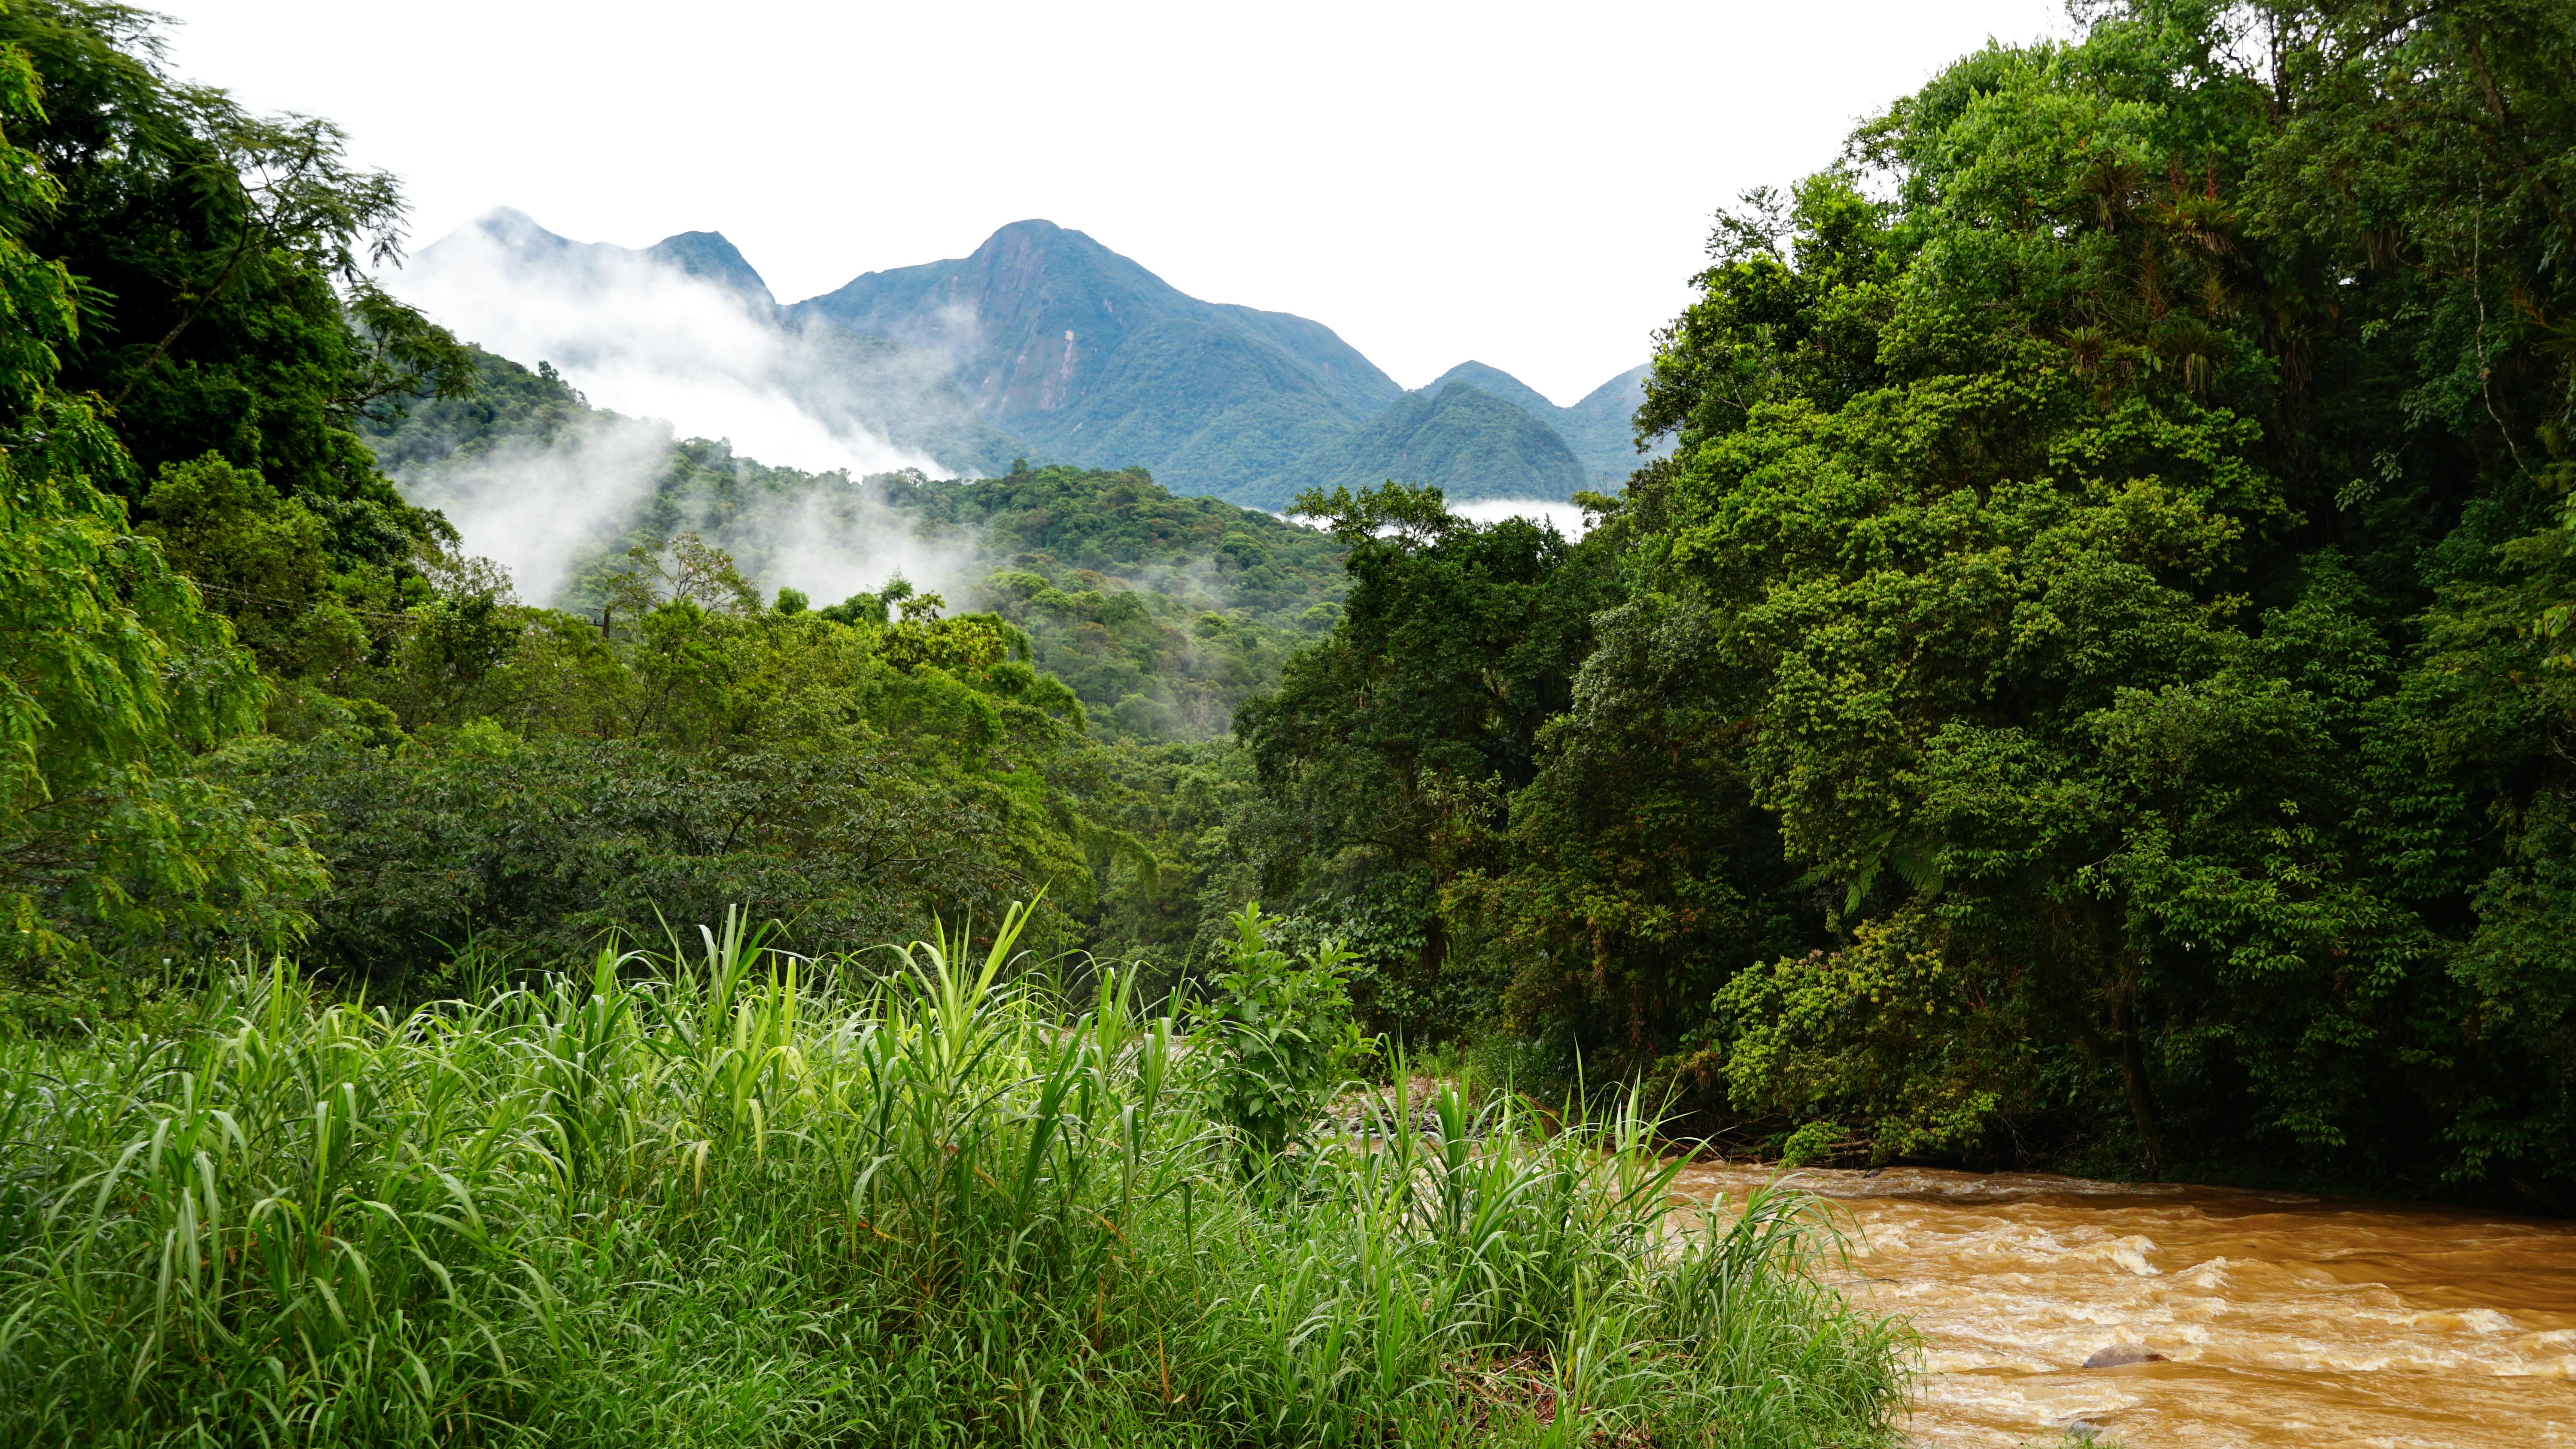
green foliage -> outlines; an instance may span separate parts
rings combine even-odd
[[[486,720],[457,731],[442,747],[361,744],[354,729],[303,746],[270,739],[229,753],[221,776],[267,811],[312,822],[311,846],[331,862],[334,885],[308,905],[314,922],[302,952],[315,968],[372,980],[404,1000],[456,987],[441,975],[469,941],[481,958],[536,971],[585,956],[604,939],[657,940],[664,912],[699,920],[749,899],[790,924],[779,941],[812,951],[843,950],[908,929],[935,912],[996,918],[1012,893],[1053,875],[1082,897],[1089,882],[1008,787],[928,779],[883,746],[830,753],[758,748],[703,755],[654,748],[646,742],[557,736],[524,741]]]
[[[148,520],[139,531],[158,540],[170,562],[232,619],[236,638],[266,672],[278,676],[339,673],[365,659],[374,641],[349,600],[335,589],[327,526],[302,500],[278,495],[259,475],[210,453],[199,459],[165,466],[142,502]]]
[[[1780,1158],[1782,1166],[1793,1168],[1827,1162],[1849,1134],[1842,1127],[1830,1121],[1814,1121],[1806,1124],[1790,1135],[1782,1146]]]
[[[469,368],[454,340],[374,286],[367,267],[396,257],[403,209],[392,177],[346,166],[341,132],[319,119],[256,117],[215,88],[177,85],[161,74],[154,16],[124,6],[77,0],[16,0],[0,18],[0,42],[31,59],[45,105],[15,136],[49,174],[59,202],[27,225],[25,246],[79,277],[80,330],[62,352],[64,390],[102,396],[143,480],[212,452],[310,506],[326,526],[335,562],[399,566],[416,542],[435,538],[438,525],[405,506],[352,431],[362,412],[397,394],[462,387]]]
[[[1206,1054],[1180,1050],[1171,1019],[1139,1017],[1119,982],[1062,1004],[1031,988],[1012,913],[982,948],[945,934],[885,953],[882,973],[777,955],[737,917],[650,961],[603,951],[592,966],[519,989],[484,988],[408,1015],[324,999],[285,964],[218,982],[174,1032],[0,1044],[0,1113],[14,1145],[0,1189],[0,1437],[12,1443],[421,1445],[469,1440],[581,1445],[782,1443],[1330,1446],[1614,1442],[1860,1447],[1898,1442],[1900,1331],[1854,1313],[1823,1279],[1832,1239],[1814,1207],[1784,1193],[1757,1196],[1726,1230],[1685,1234],[1650,1119],[1634,1108],[1546,1135],[1509,1097],[1473,1113],[1456,1092],[1372,1117],[1370,1141],[1337,1134],[1296,1157],[1284,1202],[1254,1190],[1212,1146]]]
[[[963,557],[951,594],[1024,634],[1031,665],[1070,684],[1084,707],[1086,725],[1103,736],[1159,743],[1221,736],[1236,704],[1275,685],[1284,656],[1332,622],[1342,586],[1336,542],[1304,527],[1211,498],[1175,498],[1139,469],[1017,468],[1003,478],[936,482],[908,472],[860,479],[759,465],[707,440],[637,443],[638,424],[592,409],[542,363],[538,373],[478,352],[481,383],[466,397],[414,399],[406,416],[373,426],[368,439],[418,497],[497,485],[478,471],[525,448],[576,448],[609,436],[663,458],[652,485],[624,516],[604,520],[559,603],[595,615],[612,597],[636,547],[658,555],[675,535],[696,535],[733,556],[751,578],[777,565],[783,545],[812,531],[818,518],[872,536],[908,532],[927,555]],[[914,586],[899,579],[900,593],[872,590],[822,608],[830,618],[883,622]]]
[[[42,85],[23,46],[0,41],[0,121],[8,130],[0,139],[0,324],[0,406],[12,420],[28,415],[40,404],[60,369],[59,346],[78,336],[77,287],[66,265],[31,248],[25,233],[51,215],[61,201],[62,185],[37,156],[17,143],[27,121],[43,122]]]
[[[0,116],[12,129],[0,147],[0,383],[0,651],[0,897],[8,916],[0,954],[14,985],[179,931],[235,933],[274,942],[301,924],[293,901],[319,883],[317,864],[287,829],[255,817],[196,770],[194,756],[256,726],[265,691],[249,659],[153,541],[134,535],[117,491],[134,477],[130,458],[87,401],[65,396],[57,373],[64,353],[85,343],[84,290],[44,245],[69,193],[42,148],[55,120],[39,103],[54,74],[35,65],[22,18],[0,13]]]
[[[1351,647],[1384,618],[1430,633],[1472,613],[1435,577],[1401,577],[1382,600],[1363,571],[1452,546],[1436,507],[1402,492],[1311,499],[1353,545],[1349,624],[1242,715],[1282,829],[1271,870],[1311,882],[1431,872],[1446,960],[1510,977],[1501,1020],[1535,1041],[1567,1034],[1595,1068],[1651,1076],[1757,1141],[1815,1122],[1851,1123],[1873,1151],[2352,1181],[2567,1200],[2568,1169],[2543,1143],[2576,1121],[2563,871],[2571,674],[2550,664],[2572,579],[2565,518],[2576,356],[2566,345],[2569,157],[2576,153],[2568,7],[2545,0],[2400,16],[2374,5],[2133,3],[2089,9],[2076,39],[1969,55],[1859,129],[1843,164],[1722,216],[1694,302],[1664,335],[1636,423],[1677,447],[1634,477],[1577,550],[1606,582],[1556,645],[1537,717],[1468,757],[1457,703],[1516,675],[1501,644],[1456,638],[1423,656]],[[1446,814],[1415,808],[1404,783],[1451,757]]]
[[[2576,130],[2568,0],[2518,0],[2402,15],[2359,0],[2090,6],[2072,39],[1968,55],[1861,127],[1840,164],[1723,215],[1690,306],[1662,337],[1636,428],[1672,440],[1581,537],[1455,519],[1441,490],[1315,470],[1295,505],[1324,530],[1160,488],[1143,471],[1024,466],[978,482],[799,473],[591,410],[557,375],[470,353],[364,280],[399,234],[391,182],[348,167],[326,123],[266,120],[160,75],[149,18],[113,5],[27,0],[0,14],[0,394],[5,394],[7,868],[20,959],[162,954],[311,927],[316,968],[437,986],[452,941],[527,969],[648,929],[652,909],[749,901],[813,953],[1047,892],[1037,935],[1119,952],[1134,991],[1227,973],[1227,1116],[1264,1157],[1321,1162],[1315,1098],[1348,1063],[1349,1020],[1570,1076],[1643,1082],[1715,1128],[1805,1152],[2288,1177],[2567,1201],[2576,1086],[2571,490]],[[1030,409],[1114,456],[1251,479],[1288,436],[1353,407],[1339,343],[1290,319],[1189,304],[1086,351],[1082,406]],[[418,487],[608,438],[654,474],[541,608],[393,490],[378,457]],[[906,531],[954,568],[822,605],[770,577],[802,522]],[[1404,406],[1382,441],[1503,466],[1464,386]],[[1101,299],[1123,261],[1022,227],[1092,271],[1063,297]],[[1199,351],[1221,386],[1159,415]],[[893,273],[839,302],[909,316]]]
[[[1263,916],[1256,901],[1229,918],[1234,937],[1225,942],[1226,962],[1194,1016],[1195,1039],[1206,1041],[1211,1051],[1210,1100],[1219,1119],[1235,1130],[1246,1170],[1266,1174],[1289,1147],[1307,1145],[1327,1101],[1351,1082],[1350,1072],[1369,1053],[1351,1016],[1346,984],[1349,956],[1336,942],[1326,942],[1301,962],[1266,941],[1282,922]]]
[[[446,569],[443,524],[406,506],[351,431],[363,412],[393,395],[457,387],[464,356],[445,334],[374,287],[366,268],[394,257],[402,210],[392,178],[346,167],[340,133],[323,121],[254,117],[216,89],[175,85],[160,72],[154,16],[113,4],[28,0],[0,10],[0,105],[12,127],[0,168],[0,286],[11,343],[1,349],[10,562],[12,741],[21,751],[7,822],[13,957],[157,957],[244,938],[274,943],[304,921],[296,900],[321,886],[322,870],[295,830],[214,784],[199,757],[262,724],[264,702],[293,715],[311,691],[274,686],[285,678],[336,682],[399,646],[392,627]]]
[[[444,394],[434,389],[402,399],[400,408],[380,409],[361,420],[361,433],[382,470],[406,480],[453,459],[474,460],[516,443],[550,443],[578,436],[596,414],[583,397],[566,383],[549,362],[540,361],[534,371],[470,344],[466,350],[475,371],[469,386]]]
[[[1289,662],[1279,693],[1247,704],[1235,723],[1278,814],[1258,848],[1270,890],[1294,893],[1299,912],[1350,923],[1372,918],[1351,944],[1372,967],[1372,1008],[1382,1026],[1424,1039],[1449,1034],[1500,1009],[1488,987],[1454,1000],[1449,925],[1499,865],[1508,798],[1531,781],[1543,726],[1567,707],[1597,611],[1616,600],[1620,586],[1601,551],[1519,518],[1479,527],[1447,513],[1440,490],[1391,484],[1358,493],[1313,491],[1298,504],[1347,544],[1351,592],[1333,633]]]
[[[272,710],[279,737],[227,751],[220,769],[269,814],[308,821],[339,882],[318,905],[309,962],[394,983],[419,976],[465,939],[536,968],[584,954],[599,935],[649,936],[656,902],[703,914],[738,901],[788,920],[799,947],[839,950],[904,929],[936,910],[973,914],[1051,883],[1061,904],[1042,919],[1049,934],[1098,909],[1098,887],[1152,855],[1094,820],[1056,778],[1078,775],[1080,708],[1068,689],[1012,660],[1006,627],[988,618],[940,619],[936,595],[905,598],[900,621],[884,626],[767,608],[723,552],[685,536],[663,554],[639,553],[616,583],[611,627],[456,585],[405,614],[395,650],[333,682],[342,694],[302,681],[293,718]]]
[[[22,970],[41,959],[84,956],[175,931],[239,932],[273,941],[300,925],[294,899],[318,884],[318,865],[288,829],[254,817],[196,770],[192,756],[256,727],[264,692],[250,662],[152,542],[129,533],[122,503],[91,485],[77,452],[110,466],[121,461],[77,404],[60,403],[44,421],[54,434],[36,449],[0,458],[0,748],[6,751],[5,793],[0,798],[0,887],[8,911],[6,961]]]
[[[1222,734],[1240,702],[1275,685],[1284,656],[1332,622],[1342,589],[1339,546],[1315,531],[1211,498],[1175,498],[1139,470],[1096,472],[1049,466],[973,483],[929,483],[889,491],[888,500],[936,537],[953,530],[972,539],[995,566],[974,598],[1029,633],[1036,663],[1074,687],[1105,734],[1144,741],[1198,739]]]
[[[2469,1027],[2441,969],[2446,908],[2390,852],[2464,849],[2458,798],[2425,786],[2427,759],[2403,702],[2404,611],[2426,597],[2388,584],[2402,552],[2475,489],[2508,486],[2518,437],[2479,396],[2420,411],[2404,434],[2360,408],[2379,331],[2415,326],[2415,364],[2450,370],[2408,271],[2379,280],[2319,248],[2303,154],[2332,126],[2394,123],[2344,84],[2400,51],[2466,86],[2475,19],[2398,41],[2341,12],[2319,12],[2300,67],[2258,78],[2217,59],[2224,19],[2177,7],[2107,13],[2076,47],[1975,56],[1863,132],[1864,154],[1898,181],[1891,204],[1830,172],[1722,227],[1703,300],[1677,324],[1650,387],[1649,419],[1679,427],[1682,448],[1633,503],[1657,585],[1715,611],[1720,670],[1750,724],[1743,767],[1753,800],[1778,818],[1784,850],[1854,928],[1829,951],[1738,978],[1719,999],[1736,1032],[1725,1071],[1740,1109],[1863,1114],[1888,1148],[1974,1147],[1998,1120],[2043,1121],[2108,1086],[2125,1111],[2128,1149],[2158,1167],[2176,1115],[2202,1155],[2290,1145],[2319,1159],[2388,1164],[2447,1096],[2391,1102],[2389,1074],[2455,1052]],[[2403,506],[2367,507],[2356,453],[2421,483]],[[2439,225],[2419,214],[2408,244],[2439,247],[2484,199],[2451,190]],[[2473,287],[2520,285],[2502,220],[2494,253],[2467,258]],[[2317,98],[2285,134],[2271,133],[2265,84]],[[2342,267],[2350,286],[2329,313],[2293,278]],[[2307,400],[2327,377],[2350,390]]]

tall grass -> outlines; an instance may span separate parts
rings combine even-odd
[[[1197,1061],[1165,1020],[1140,1017],[1113,973],[1076,1012],[1012,980],[1012,928],[978,954],[956,939],[915,944],[892,975],[847,988],[749,939],[736,922],[683,960],[604,956],[584,975],[401,1014],[325,1000],[283,964],[210,990],[185,1031],[0,1049],[0,1444],[653,1444],[1882,1444],[1899,1405],[1896,1331],[1850,1312],[1807,1271],[1824,1244],[1793,1198],[1759,1197],[1725,1231],[1685,1231],[1641,1111],[1547,1138],[1505,1097],[1476,1113],[1452,1090],[1247,1177],[1201,1105]]]

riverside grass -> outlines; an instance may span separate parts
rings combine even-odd
[[[282,963],[211,988],[183,1030],[0,1047],[0,1441],[12,1445],[1870,1445],[1890,1442],[1901,1401],[1902,1330],[1851,1311],[1812,1271],[1832,1240],[1799,1198],[1761,1195],[1722,1232],[1688,1227],[1638,1104],[1549,1136],[1506,1093],[1478,1111],[1451,1085],[1418,1110],[1394,1092],[1369,1123],[1249,1173],[1202,1105],[1198,1062],[1164,1019],[1141,1017],[1111,972],[1077,1010],[1014,975],[1017,914],[980,954],[955,937],[914,944],[895,970],[865,981],[761,948],[736,920],[685,959],[603,954],[589,972],[407,1013],[329,1001]]]

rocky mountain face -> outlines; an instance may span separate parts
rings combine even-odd
[[[860,428],[960,474],[999,472],[1011,455],[1101,467],[1142,466],[1171,491],[1279,510],[1305,486],[1398,480],[1439,484],[1453,499],[1563,498],[1580,489],[1612,486],[1638,463],[1626,420],[1641,395],[1642,366],[1611,380],[1573,407],[1559,407],[1502,370],[1468,362],[1409,393],[1326,326],[1302,317],[1192,298],[1087,235],[1035,219],[1004,226],[968,257],[864,274],[837,290],[782,307],[747,260],[719,232],[686,232],[639,251],[561,239],[517,212],[493,212],[466,229],[523,274],[555,277],[564,288],[618,288],[639,274],[692,279],[728,294],[779,342],[769,373],[778,386],[830,427]],[[453,237],[423,251],[424,263],[461,244]]]

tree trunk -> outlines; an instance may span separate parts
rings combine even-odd
[[[2166,1164],[2157,1121],[2157,1116],[2141,1042],[2136,1009],[2139,970],[2133,958],[2126,963],[2115,999],[2115,1028],[2118,1034],[2126,1094],[2151,1177],[2161,1177]]]

